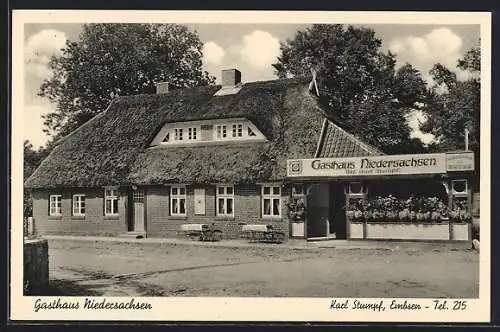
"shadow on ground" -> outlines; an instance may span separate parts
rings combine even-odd
[[[96,290],[96,285],[81,285],[74,281],[68,280],[61,280],[57,279],[55,280],[51,280],[48,287],[43,289],[36,290],[29,294],[25,293],[24,296],[80,296],[84,295],[89,296],[100,296],[104,295],[104,291],[100,291]]]

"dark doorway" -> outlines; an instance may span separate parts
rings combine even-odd
[[[322,238],[327,236],[327,232],[329,213],[329,187],[328,183],[318,183],[316,184],[312,184],[308,190],[307,199],[307,238]]]
[[[345,201],[345,195],[343,185],[339,183],[331,183],[330,186],[330,233],[335,235],[335,239],[347,239],[346,224]]]

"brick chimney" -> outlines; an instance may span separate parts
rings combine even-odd
[[[241,73],[239,70],[235,69],[225,69],[227,70],[222,70],[222,87],[234,87],[241,83]]]
[[[169,91],[169,82],[157,82],[156,84],[155,82],[156,90],[156,94],[161,94],[168,93]]]

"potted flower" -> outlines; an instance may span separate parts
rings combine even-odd
[[[363,215],[363,211],[359,210],[355,210],[354,213],[353,217],[355,221],[360,221],[362,219]]]
[[[288,211],[289,219],[293,222],[304,222],[305,220],[305,204],[303,199],[301,198],[292,198],[288,204]]]
[[[304,236],[305,232],[305,225],[306,209],[305,202],[303,198],[297,198],[293,197],[287,205],[288,209],[288,215],[291,222],[292,230],[292,236],[300,237]]]
[[[433,222],[437,222],[441,220],[441,213],[437,211],[433,211],[431,214],[431,221]]]
[[[399,220],[404,222],[408,220],[410,216],[410,212],[408,208],[405,208],[399,212],[398,215]]]

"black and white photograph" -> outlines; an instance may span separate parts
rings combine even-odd
[[[77,12],[16,11],[13,18],[13,127],[18,129],[11,145],[19,166],[13,172],[19,191],[12,203],[20,215],[12,219],[13,285],[20,316],[32,319],[102,319],[107,313],[115,319],[139,319],[232,320],[258,320],[244,308],[251,305],[268,320],[372,320],[395,320],[486,321],[490,317],[480,313],[489,307],[489,168],[491,36],[490,17],[487,13],[386,13],[385,17],[358,13],[252,12],[129,12],[130,18],[108,11],[90,13]]]

